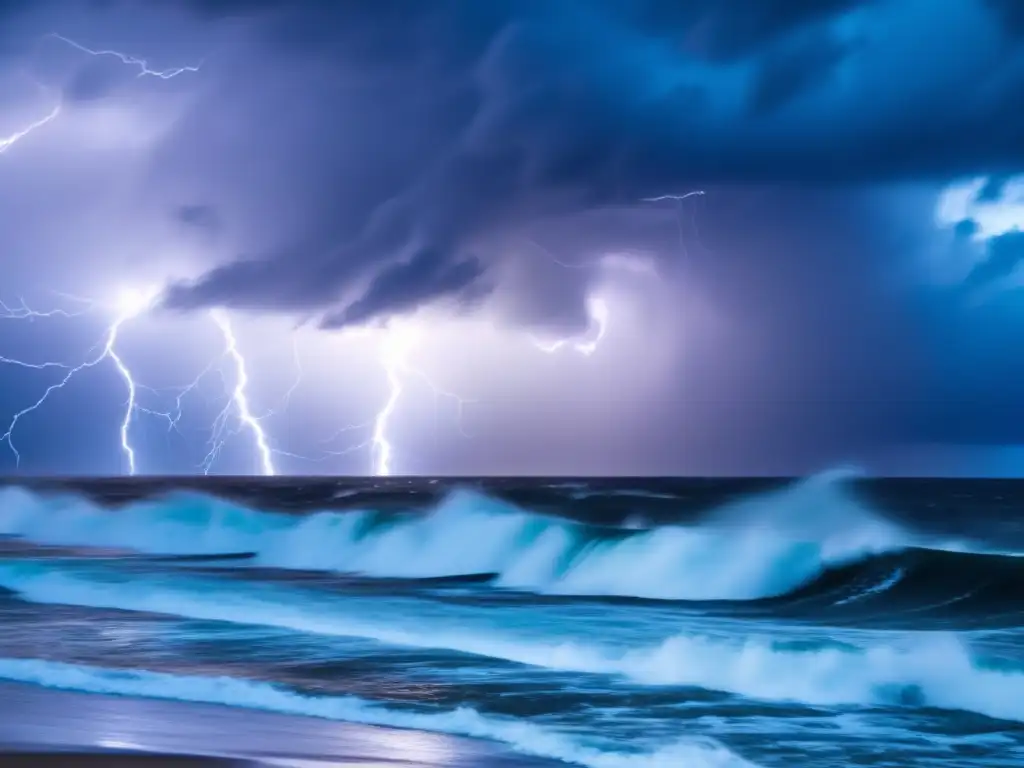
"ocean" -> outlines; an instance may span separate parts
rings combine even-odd
[[[863,766],[987,768],[1024,765],[1024,482],[971,480],[876,480],[834,471],[802,480],[654,479],[197,478],[27,481],[0,487],[0,681],[66,691],[211,705],[481,739],[520,755],[524,765],[574,765],[592,768],[807,767]]]

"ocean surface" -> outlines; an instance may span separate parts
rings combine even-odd
[[[602,768],[808,767],[863,766],[989,768],[1024,765],[1024,481],[866,480],[836,471],[802,480],[235,479],[46,481],[0,487],[0,681],[71,691],[188,702],[472,737],[502,745],[528,760]]]

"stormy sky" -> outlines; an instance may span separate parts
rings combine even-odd
[[[1015,0],[377,0],[330,3],[276,0],[0,1],[0,382],[0,473],[477,474],[800,474],[845,464],[882,474],[1018,475],[1024,467],[1024,7]]]

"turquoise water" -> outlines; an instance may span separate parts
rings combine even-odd
[[[14,488],[0,493],[0,533],[9,537],[0,566],[4,631],[0,640],[0,679],[69,690],[191,701],[484,738],[528,755],[596,768],[684,766],[1006,766],[1024,763],[1024,560],[1007,543],[900,523],[849,495],[842,477],[826,476],[731,502],[686,523],[644,521],[635,495],[627,522],[612,526],[530,509],[474,491],[451,492],[424,509],[340,509],[285,515],[194,493],[165,495],[109,510],[79,495],[43,496]]]

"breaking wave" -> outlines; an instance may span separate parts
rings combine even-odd
[[[747,632],[690,632],[644,641],[633,636],[583,642],[565,636],[560,630],[573,625],[571,617],[559,624],[548,613],[505,614],[500,625],[482,623],[456,606],[412,606],[409,601],[356,600],[320,594],[310,590],[237,584],[190,578],[156,579],[41,563],[0,564],[0,584],[30,602],[158,613],[186,618],[273,627],[313,635],[362,638],[389,645],[457,652],[559,671],[620,676],[642,686],[691,686],[769,701],[791,701],[814,705],[864,705],[914,703],[944,709],[971,711],[1000,719],[1024,721],[1024,670],[992,667],[975,657],[962,639],[951,633],[909,633],[882,643],[806,639],[797,644]]]
[[[179,494],[109,511],[78,497],[47,498],[16,489],[0,492],[0,533],[42,544],[118,548],[156,555],[204,555],[252,553],[251,564],[275,568],[338,572],[382,578],[424,579],[476,575],[492,575],[494,586],[549,594],[627,597],[669,600],[750,600],[781,595],[811,583],[829,569],[920,543],[915,537],[858,503],[845,490],[846,473],[828,473],[719,509],[697,526],[670,525],[651,528],[602,528],[525,511],[484,495],[458,491],[429,512],[385,513],[370,511],[326,512],[300,516],[258,511],[209,496]]]
[[[522,754],[554,759],[589,768],[655,768],[668,765],[689,766],[693,768],[753,768],[752,764],[711,741],[680,741],[652,753],[609,752],[580,742],[568,735],[526,721],[486,716],[469,707],[443,712],[417,712],[393,709],[355,697],[311,696],[269,683],[224,677],[185,676],[138,670],[116,669],[67,664],[41,660],[0,658],[0,678],[58,689],[223,705],[373,725],[413,729],[486,739],[507,744]]]

